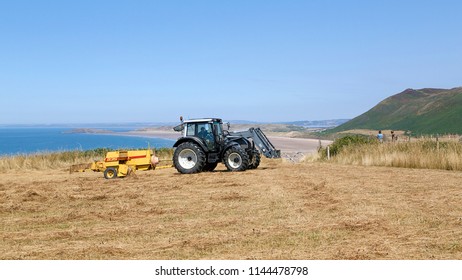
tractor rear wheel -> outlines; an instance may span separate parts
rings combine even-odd
[[[107,179],[112,179],[117,178],[117,174],[118,172],[116,168],[112,167],[108,167],[104,172],[104,177]]]
[[[226,151],[224,157],[224,162],[226,166],[229,171],[243,171],[247,169],[249,164],[249,157],[247,153],[241,147],[237,146],[233,146]]]
[[[189,174],[201,172],[205,166],[206,160],[205,154],[201,148],[196,144],[192,142],[184,142],[178,146],[175,150],[173,157],[173,162],[175,167],[180,173],[185,174]]]

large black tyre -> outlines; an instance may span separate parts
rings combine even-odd
[[[247,169],[249,164],[249,157],[245,150],[241,148],[238,146],[232,146],[225,152],[224,157],[224,162],[228,170],[233,172],[238,171],[243,171]]]
[[[202,171],[209,172],[213,171],[217,166],[218,162],[214,162],[216,163],[207,163],[205,164],[203,169],[202,170]]]
[[[256,169],[259,165],[261,160],[261,156],[259,152],[254,150],[250,153],[249,154],[249,164],[248,169]]]
[[[112,167],[107,167],[109,168],[105,169],[104,173],[103,173],[105,178],[108,179],[113,179],[117,178],[117,174],[118,172],[116,168]]]
[[[173,162],[175,167],[180,173],[185,174],[189,174],[201,172],[205,166],[206,160],[205,154],[203,150],[196,144],[192,142],[184,142],[178,146],[175,150],[173,157]]]

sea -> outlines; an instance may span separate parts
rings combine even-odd
[[[91,150],[98,148],[125,149],[150,148],[157,148],[172,147],[175,140],[167,139],[132,136],[117,135],[105,133],[75,133],[76,129],[69,127],[0,127],[0,156],[22,155],[26,154],[45,153],[78,150],[80,151]],[[126,132],[133,131],[134,127],[98,127],[98,129],[115,132]]]

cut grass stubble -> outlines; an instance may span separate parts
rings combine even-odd
[[[6,173],[0,185],[0,215],[1,237],[0,256],[4,259],[462,259],[461,239],[462,195],[459,185],[462,175],[458,172],[434,170],[415,170],[398,168],[349,166],[322,162],[293,164],[278,160],[263,159],[262,164],[258,169],[239,173],[227,172],[221,164],[216,171],[189,175],[179,175],[174,168],[142,172],[135,177],[107,181],[98,173],[69,173],[57,170],[31,170],[28,174],[13,171]]]

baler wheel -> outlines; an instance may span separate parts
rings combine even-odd
[[[117,172],[116,168],[112,167],[107,168],[104,172],[104,177],[107,179],[113,179],[117,178]]]

